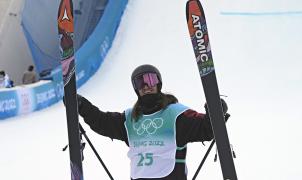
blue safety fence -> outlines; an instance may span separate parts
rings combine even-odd
[[[45,108],[58,101],[63,97],[61,91],[62,87],[56,87],[52,81],[41,81],[37,83],[32,85],[30,85],[17,87],[1,91],[0,102],[0,119],[5,119],[5,118],[27,113]]]
[[[112,44],[124,10],[129,0],[121,0],[119,1],[109,0],[106,7],[102,13],[102,17],[97,24],[93,32],[76,52],[75,54],[76,60],[76,71],[77,87],[79,87],[85,83],[99,68],[102,63]],[[50,74],[44,78],[49,80],[44,80],[32,85],[0,90],[0,120],[19,115],[39,110],[48,107],[62,99],[64,93],[63,89],[62,74],[61,67],[59,66],[50,72]]]

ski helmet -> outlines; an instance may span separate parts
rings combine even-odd
[[[148,64],[144,64],[144,65],[139,66],[132,72],[131,79],[132,85],[137,94],[138,94],[134,79],[137,77],[146,73],[155,73],[158,79],[159,83],[157,85],[159,93],[161,90],[162,84],[162,80],[161,75],[158,69],[152,65]]]

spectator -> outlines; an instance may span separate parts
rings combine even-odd
[[[24,72],[22,80],[23,85],[24,84],[28,84],[35,83],[37,80],[37,75],[35,71],[34,70],[34,66],[30,65],[28,68],[28,70]]]
[[[11,79],[10,81],[9,76],[4,72],[6,71],[0,71],[0,88],[10,88],[11,86]]]

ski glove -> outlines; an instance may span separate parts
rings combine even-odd
[[[77,94],[77,98],[78,108],[79,110],[81,108],[82,102],[83,97],[81,95]],[[66,105],[65,100],[65,96],[63,96],[63,103],[65,107]]]
[[[228,111],[228,107],[227,104],[224,99],[221,98],[221,102],[224,115],[226,115],[227,111]],[[207,103],[205,103],[204,107],[207,115],[209,115],[208,110]]]

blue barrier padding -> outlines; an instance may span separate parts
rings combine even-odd
[[[1,92],[0,99],[0,119],[2,119],[13,116],[17,115],[18,111],[18,99],[15,91],[3,91],[5,92]]]

